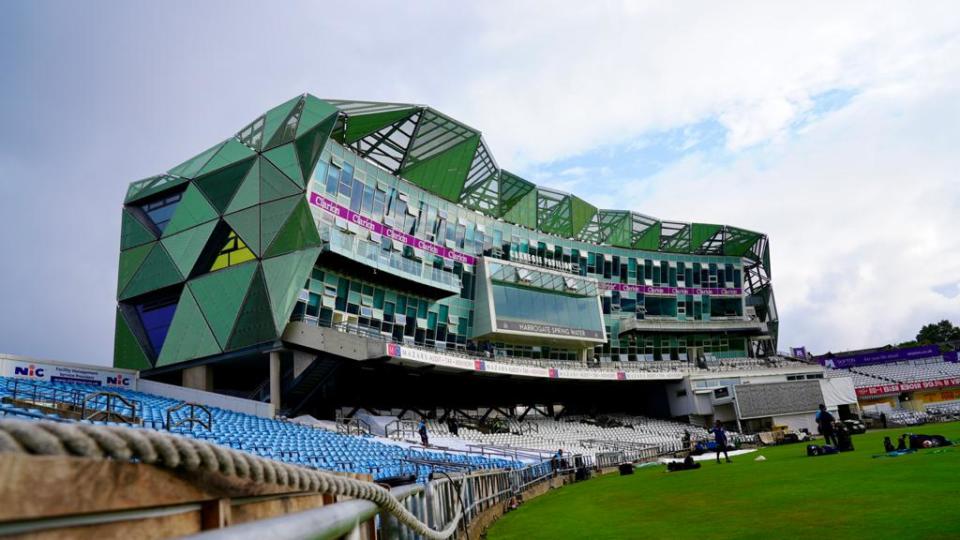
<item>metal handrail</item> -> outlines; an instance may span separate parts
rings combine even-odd
[[[213,423],[213,417],[209,408],[201,404],[184,402],[166,410],[166,426],[169,431],[188,423],[191,431],[196,423],[208,431],[212,431]],[[185,409],[188,410],[187,416],[178,420],[174,421],[173,415],[178,412]],[[206,420],[202,419],[197,414],[197,410],[205,414]]]

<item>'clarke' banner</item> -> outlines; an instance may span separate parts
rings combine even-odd
[[[722,296],[742,296],[742,288],[701,288],[679,287],[652,286],[620,283],[600,282],[599,287],[600,289],[617,291],[622,292],[637,292],[647,294],[676,295],[678,294],[695,295]]]
[[[310,204],[338,217],[351,222],[363,228],[392,239],[401,243],[433,254],[438,256],[468,265],[475,265],[476,261],[475,257],[404,233],[389,226],[372,220],[337,203],[326,198],[315,192],[311,192],[309,199]]]

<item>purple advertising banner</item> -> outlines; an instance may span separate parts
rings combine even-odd
[[[958,351],[948,351],[943,353],[943,357],[946,362],[958,363]]]
[[[821,356],[816,359],[822,365],[839,369],[867,365],[927,358],[942,355],[938,345],[927,345],[918,347],[890,350],[877,351],[841,357],[835,357]]]
[[[374,221],[366,217],[322,196],[315,192],[311,192],[309,199],[310,204],[338,217],[349,221],[363,228],[392,239],[401,243],[433,254],[438,256],[468,265],[475,265],[476,261],[475,257],[404,233],[384,224]]]
[[[679,294],[721,296],[738,296],[742,295],[742,288],[698,288],[676,287],[651,286],[619,283],[599,282],[600,289],[624,292],[637,292],[647,294],[675,295]]]

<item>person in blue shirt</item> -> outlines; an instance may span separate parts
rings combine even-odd
[[[427,428],[424,420],[422,418],[417,430],[421,438],[421,442],[424,447],[428,446],[428,439]]]
[[[715,427],[708,431],[714,435],[716,444],[716,455],[717,463],[720,464],[720,454],[723,453],[727,463],[731,462],[727,453],[727,436],[724,428],[720,420],[716,420]]]

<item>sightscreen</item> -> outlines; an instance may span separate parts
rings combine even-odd
[[[753,418],[802,413],[813,413],[823,401],[819,380],[802,381],[759,384],[744,384],[736,385],[735,392],[741,418]]]

